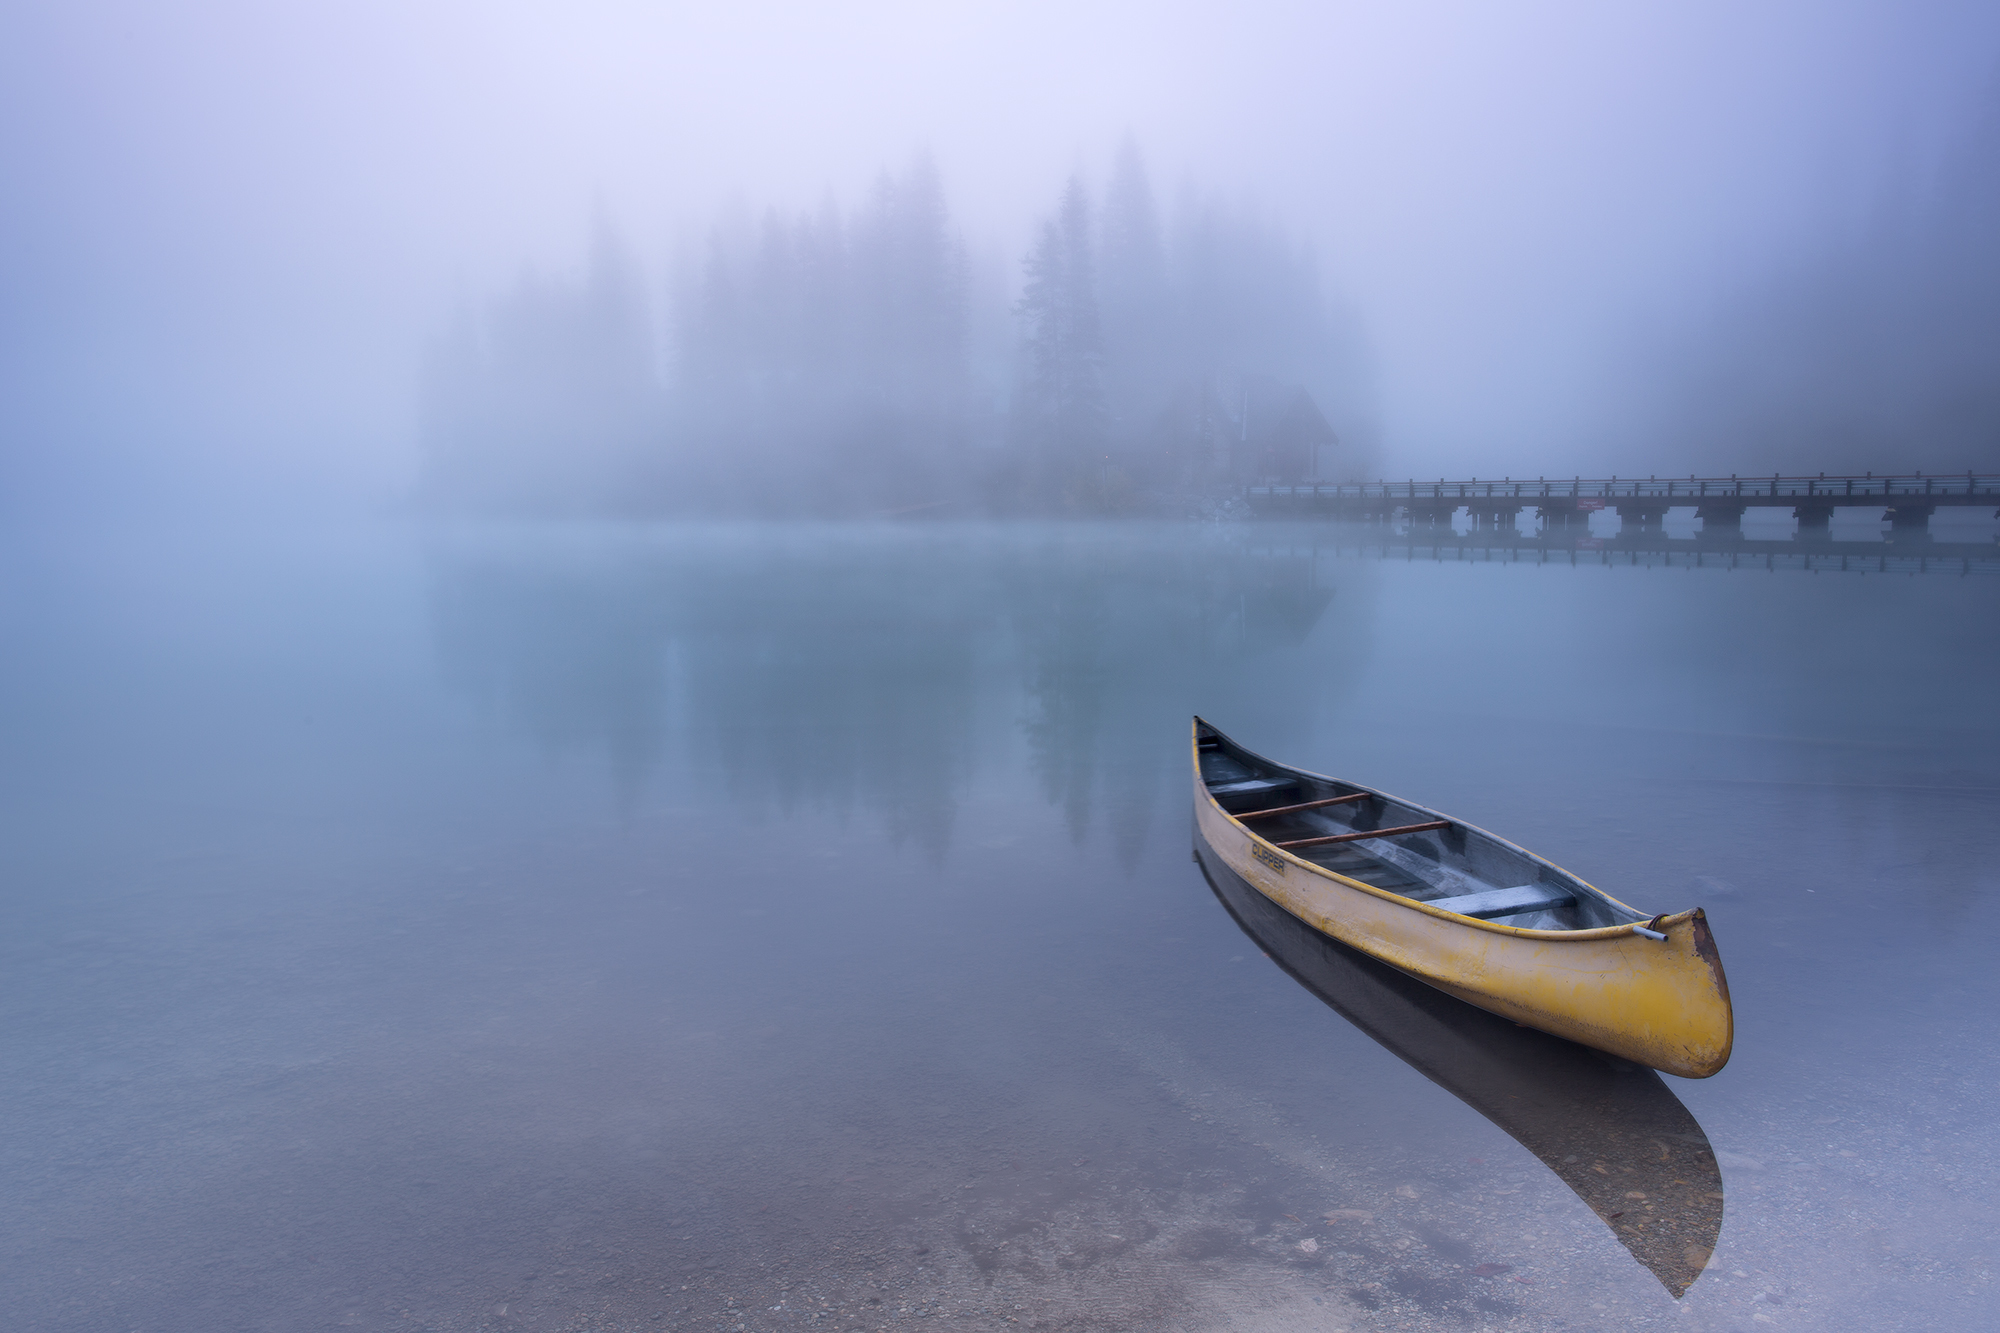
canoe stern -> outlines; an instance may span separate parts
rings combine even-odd
[[[1727,1064],[1733,1043],[1733,1017],[1727,983],[1705,914],[1700,908],[1654,919],[1649,928],[1667,938],[1652,940],[1629,925],[1574,931],[1525,930],[1441,911],[1334,873],[1259,839],[1222,809],[1201,778],[1199,745],[1206,725],[1196,720],[1193,766],[1197,832],[1232,870],[1281,907],[1320,931],[1352,945],[1457,998],[1517,1022],[1681,1077],[1708,1078]]]

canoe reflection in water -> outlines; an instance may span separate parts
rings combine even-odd
[[[1602,1219],[1628,1251],[1678,1299],[1698,1278],[1717,1242],[1723,1214],[1722,1182],[1714,1154],[1699,1124],[1655,1072],[1477,1009],[1326,936],[1283,910],[1234,872],[1197,837],[1196,854],[1211,887],[1245,933],[1292,977],[1381,1045],[1494,1123],[1542,1161]]]

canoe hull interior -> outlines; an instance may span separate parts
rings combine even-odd
[[[1228,868],[1298,920],[1466,1002],[1519,1023],[1682,1077],[1707,1078],[1726,1065],[1733,1042],[1733,1017],[1725,975],[1701,909],[1651,919],[1493,835],[1453,820],[1427,851],[1440,866],[1433,878],[1445,885],[1409,891],[1446,899],[1467,881],[1462,867],[1498,864],[1501,879],[1532,868],[1544,883],[1565,883],[1576,896],[1570,929],[1541,929],[1477,919],[1420,905],[1422,899],[1388,891],[1320,865],[1272,840],[1267,826],[1282,821],[1237,819],[1222,803],[1242,804],[1235,791],[1218,798],[1203,774],[1204,741],[1210,754],[1226,746],[1233,769],[1244,768],[1275,785],[1249,795],[1270,805],[1363,788],[1270,763],[1237,747],[1198,719],[1195,728],[1194,781],[1197,835]],[[1403,826],[1414,813],[1435,821],[1437,813],[1375,793],[1382,810],[1365,827]],[[1385,848],[1421,878],[1430,862]],[[1332,808],[1340,820],[1367,819],[1343,804]],[[1552,918],[1545,913],[1524,918],[1538,926]],[[1245,778],[1213,785],[1243,788]],[[1666,937],[1657,940],[1639,932],[1649,928]],[[1295,818],[1326,819],[1319,811]]]

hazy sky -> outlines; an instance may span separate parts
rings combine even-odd
[[[178,472],[184,462],[393,487],[413,432],[413,364],[456,300],[487,294],[528,265],[576,263],[597,215],[653,258],[728,200],[813,205],[828,191],[853,200],[879,170],[930,149],[968,232],[1013,257],[1069,170],[1101,171],[1121,135],[1136,133],[1165,193],[1186,178],[1253,199],[1318,244],[1329,274],[1360,311],[1378,363],[1387,464],[1395,472],[1558,471],[1626,461],[1615,440],[1624,348],[1653,328],[1698,317],[1758,273],[1862,232],[1892,189],[1916,179],[2000,65],[2000,5],[1917,0],[1624,3],[1077,3],[673,4],[416,0],[297,3],[13,0],[0,20],[0,414],[11,486]]]

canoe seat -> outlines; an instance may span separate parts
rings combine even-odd
[[[1219,797],[1255,794],[1295,786],[1296,780],[1287,778],[1281,779],[1255,778],[1209,785],[1208,789],[1211,795]]]
[[[1573,902],[1573,895],[1558,888],[1536,884],[1490,890],[1468,895],[1429,900],[1426,905],[1467,916],[1486,919],[1560,907]]]

